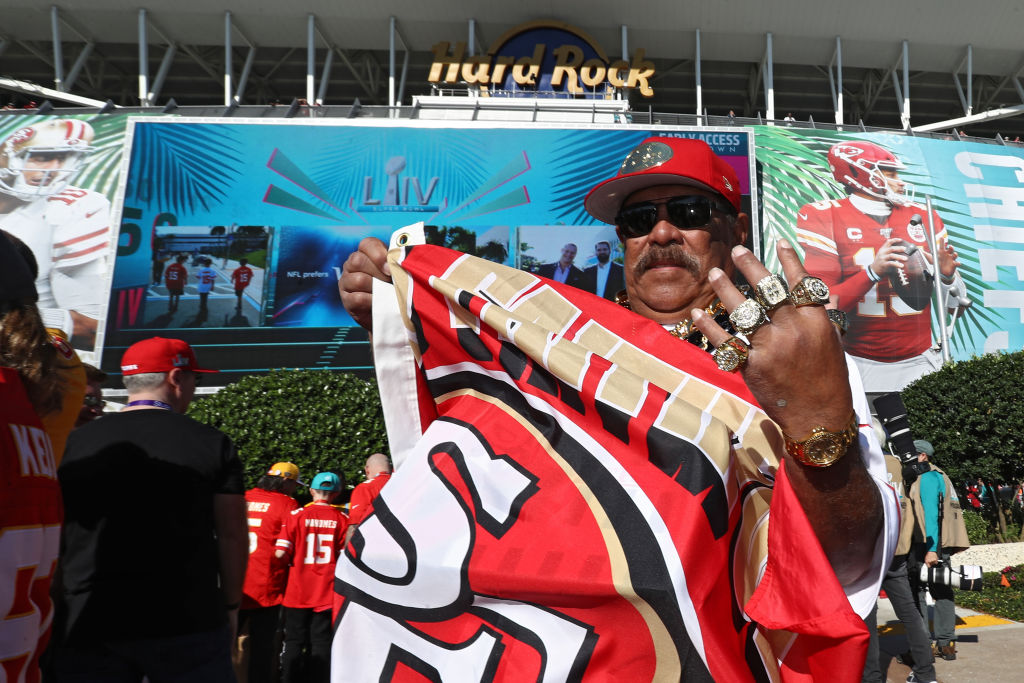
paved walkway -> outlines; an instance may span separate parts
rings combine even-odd
[[[957,659],[953,661],[939,659],[935,663],[939,683],[1019,683],[1024,680],[1024,668],[1020,663],[1021,652],[1024,647],[1024,624],[982,614],[957,606]],[[888,600],[880,597],[878,607],[878,618],[882,669],[890,683],[904,683],[910,672],[909,668],[896,661],[894,656],[907,650],[908,646],[903,626],[896,617]]]

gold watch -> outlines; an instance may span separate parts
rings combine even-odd
[[[810,436],[800,441],[794,440],[784,434],[786,452],[802,464],[813,467],[826,467],[830,466],[840,459],[847,451],[849,447],[858,437],[859,430],[855,412],[845,429],[838,432],[830,431],[823,427],[816,427],[812,429]]]

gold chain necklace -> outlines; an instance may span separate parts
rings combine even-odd
[[[693,322],[689,319],[685,319],[676,323],[668,332],[673,336],[682,339],[686,339],[693,331]],[[705,312],[713,318],[715,318],[722,313],[725,309],[720,299],[716,298],[709,306],[705,308]],[[626,291],[622,290],[617,295],[615,300],[619,305],[631,310],[631,306]]]

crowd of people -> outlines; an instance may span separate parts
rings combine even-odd
[[[107,373],[80,362],[63,331],[47,327],[37,307],[37,269],[31,249],[9,233],[0,233],[0,401],[4,425],[0,432],[0,580],[12,593],[0,638],[0,657],[8,681],[167,681],[220,683],[231,680],[327,682],[329,676],[334,567],[351,525],[341,499],[347,488],[337,472],[318,472],[308,486],[313,502],[302,508],[293,496],[302,483],[295,464],[276,462],[252,490],[244,491],[241,459],[229,437],[184,415],[204,374],[217,371],[201,367],[191,347],[182,340],[155,337],[137,342],[125,350],[120,367],[129,403],[120,412],[105,414],[102,386]],[[368,461],[370,495],[361,495],[360,515],[365,519],[391,468],[385,455],[373,454]]]

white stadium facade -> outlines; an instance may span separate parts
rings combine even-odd
[[[20,114],[103,108],[173,110],[179,114],[218,116],[381,116],[414,117],[439,94],[457,98],[479,91],[460,82],[428,82],[436,45],[465,43],[465,58],[485,54],[511,30],[534,21],[555,22],[572,26],[605,51],[609,60],[636,58],[638,49],[653,67],[648,97],[634,89],[616,89],[611,97],[627,100],[637,123],[712,124],[732,110],[741,123],[792,116],[802,125],[910,129],[915,134],[958,134],[1009,142],[1024,134],[1024,45],[1019,41],[1024,9],[1018,0],[981,0],[973,3],[871,0],[854,3],[824,3],[805,0],[723,0],[620,2],[605,0],[530,0],[491,4],[460,0],[348,2],[315,0],[293,3],[265,0],[179,0],[146,8],[126,0],[0,0],[0,103]]]

